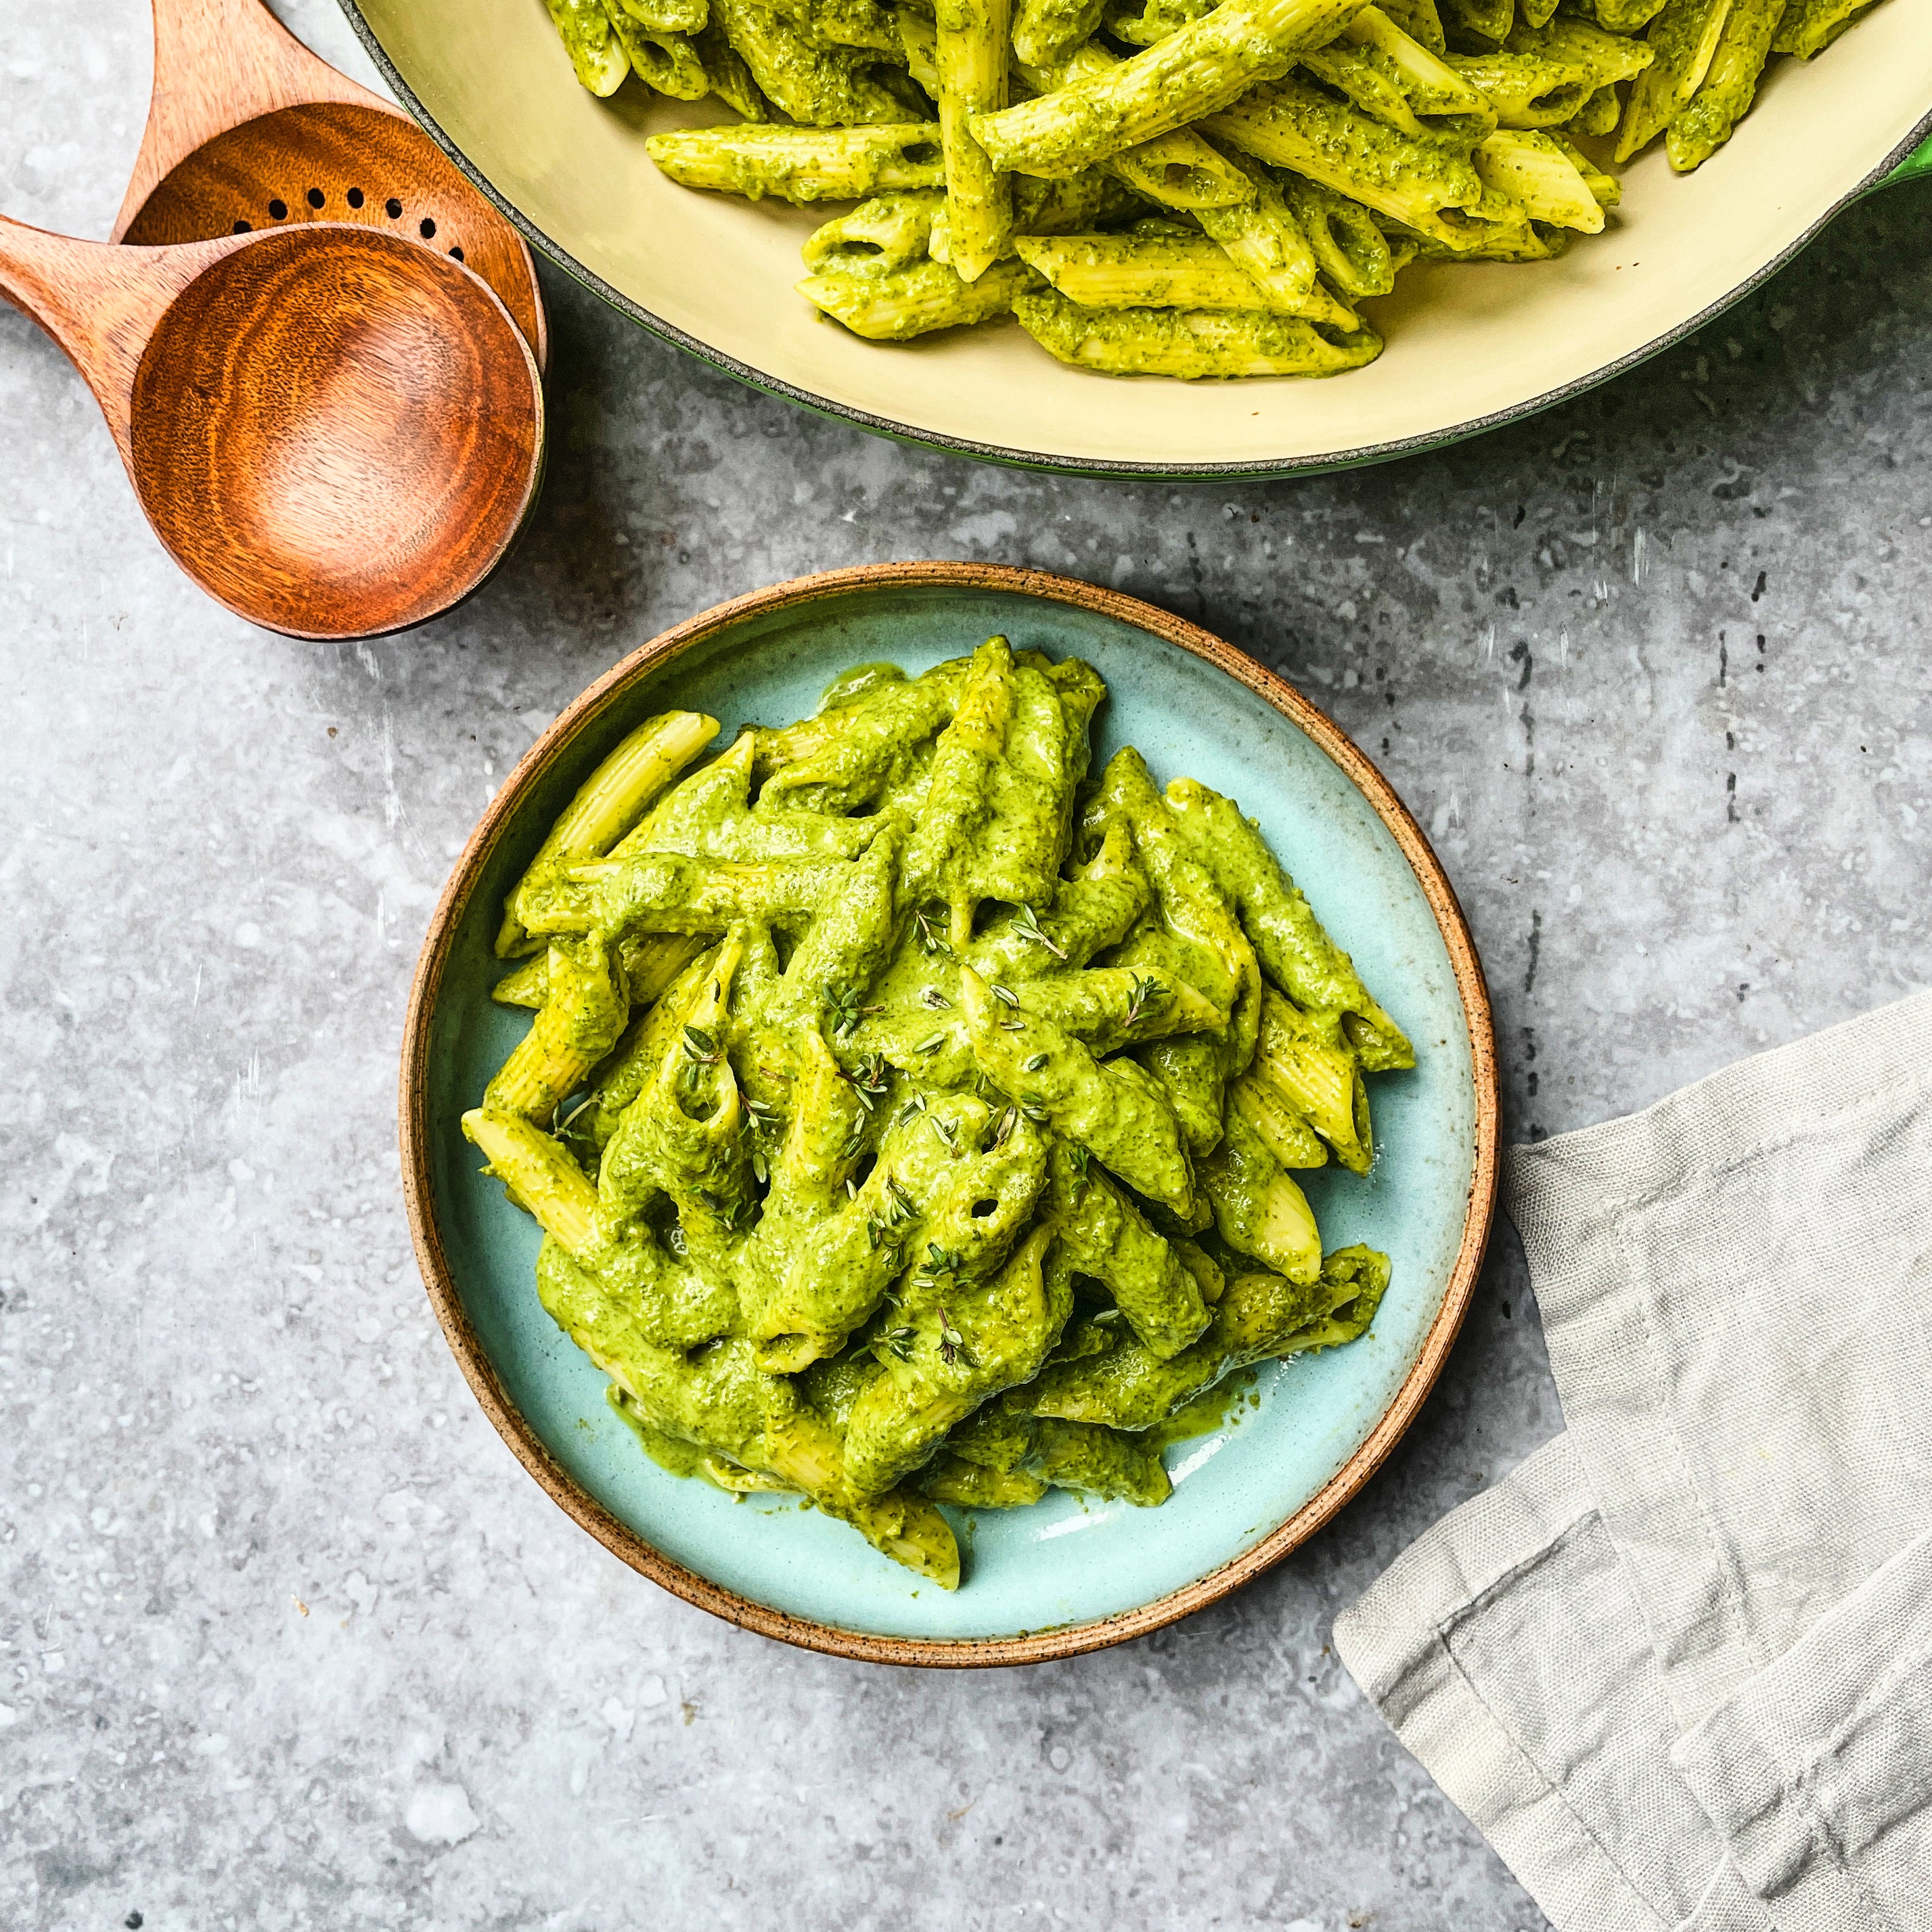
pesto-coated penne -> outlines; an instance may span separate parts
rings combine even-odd
[[[1142,209],[1143,199],[1104,165],[1064,178],[1048,181],[1028,176],[1012,176],[1015,232],[1033,237],[1090,232]]]
[[[902,58],[903,50],[894,8],[877,0],[804,0],[804,4],[793,9],[808,35],[822,44],[882,52],[896,62]]]
[[[946,180],[946,262],[962,281],[971,284],[1007,253],[1012,226],[1010,178],[998,173],[970,130],[974,116],[999,111],[1006,103],[1010,48],[1010,0],[935,0],[935,73]]]
[[[815,814],[841,814],[874,803],[903,769],[952,720],[968,667],[963,659],[936,668],[918,679],[879,685],[850,700],[827,706],[812,718],[782,729],[756,733],[752,774],[760,807],[794,808]]]
[[[640,27],[653,33],[692,35],[703,31],[710,16],[708,0],[609,0],[610,4]]]
[[[1253,92],[1204,124],[1208,132],[1264,162],[1300,173],[1450,247],[1475,246],[1489,224],[1478,214],[1484,191],[1472,160],[1474,138],[1406,135],[1293,77]]]
[[[1075,236],[1048,238],[1018,238],[1016,244],[1021,259],[1040,272],[1058,292],[1085,308],[1099,309],[1169,308],[1242,310],[1262,306],[1280,308],[1217,244],[1202,236],[1188,238],[1127,234]],[[1298,313],[1304,297],[1288,313]]]
[[[1028,1506],[1040,1500],[1050,1486],[1044,1479],[1016,1470],[1008,1472],[994,1469],[949,1453],[941,1453],[911,1479],[909,1486],[928,1500],[964,1508],[997,1509]]]
[[[1029,1480],[1142,1507],[1159,1506],[1173,1493],[1156,1444],[1133,1435],[1094,1425],[1034,1418],[1011,1408],[1012,1395],[988,1405],[953,1433],[957,1452],[949,1458],[967,1487],[977,1489],[982,1484],[963,1475],[969,1468],[1006,1482]],[[923,1480],[915,1485],[924,1492],[933,1492]]]
[[[1413,1066],[1414,1053],[1404,1034],[1366,988],[1347,953],[1337,946],[1254,825],[1233,802],[1189,778],[1171,782],[1165,798],[1196,859],[1213,875],[1234,904],[1264,973],[1299,1006],[1340,1012],[1350,1042],[1371,1072]]]
[[[620,0],[602,0],[613,30],[625,52],[631,70],[651,88],[670,98],[692,100],[703,99],[712,91],[712,77],[688,36],[682,32],[641,25]]]
[[[1050,977],[1012,984],[1017,1010],[1050,1021],[1102,1058],[1130,1046],[1178,1034],[1218,1030],[1227,1024],[1229,1012],[1196,987],[1178,978],[1168,985],[1129,968],[1118,967],[1069,971]]]
[[[524,1040],[519,1042],[485,1090],[484,1108],[533,1120],[550,1118],[560,1103],[580,1087],[593,1066],[615,1047],[628,1018],[628,989],[621,988],[607,946],[593,934],[579,940],[554,941],[550,950],[544,1000]]]
[[[1036,67],[1050,66],[1062,60],[1076,47],[1091,38],[1100,24],[1102,0],[1018,0],[1014,12],[1012,35],[1013,52],[1018,62]]]
[[[928,98],[937,104],[940,90],[938,70],[937,28],[930,7],[922,12],[912,5],[900,3],[893,11],[901,50],[906,60],[910,77]]]
[[[1381,0],[1380,10],[1413,40],[1438,56],[1446,51],[1446,39],[1436,0]]]
[[[1732,0],[1704,79],[1687,104],[1672,120],[1666,132],[1666,149],[1672,170],[1681,173],[1694,170],[1728,140],[1737,122],[1749,108],[1784,11],[1783,0]]]
[[[1105,1064],[1050,1022],[1026,1016],[994,998],[987,985],[968,968],[960,974],[964,1017],[978,1068],[1027,1119],[1037,1118],[1060,1138],[1076,1142],[1127,1184],[1186,1222],[1196,1214],[1196,1195],[1191,1161],[1172,1107],[1152,1084],[1134,1078],[1130,1064]]]
[[[974,133],[998,167],[1019,172],[1052,176],[1068,174],[1217,110],[1237,98],[1257,80],[1285,72],[1298,51],[1328,40],[1360,8],[1363,0],[1226,0],[1210,14],[1116,67],[1072,82],[1052,94],[973,120]]]
[[[746,62],[732,46],[720,20],[713,16],[690,40],[690,47],[704,67],[713,94],[750,122],[764,122],[770,118],[769,104],[758,86]]]
[[[877,1348],[886,1372],[866,1388],[853,1406],[844,1443],[844,1470],[855,1492],[868,1496],[889,1489],[930,1458],[947,1432],[986,1400],[1034,1376],[1062,1330],[1072,1305],[1070,1271],[1057,1253],[1056,1231],[1048,1225],[1038,1228],[990,1277],[976,1280],[963,1274],[950,1252],[935,1248],[902,1285],[887,1309]]]
[[[1640,33],[1661,10],[1666,0],[1571,0],[1570,10],[1613,33],[1630,35]]]
[[[1256,949],[1240,923],[1234,903],[1216,880],[1154,784],[1143,758],[1130,746],[1117,754],[1106,770],[1093,811],[1126,819],[1154,888],[1160,923],[1148,934],[1156,950],[1132,938],[1121,950],[1122,964],[1175,958],[1186,979],[1207,991],[1228,1010],[1228,1023],[1210,1035],[1160,1042],[1136,1056],[1174,1092],[1194,1150],[1206,1153],[1220,1138],[1224,1082],[1245,1069],[1253,1058],[1259,1021],[1262,977]],[[1189,1102],[1207,1106],[1210,1120],[1204,1127],[1189,1118]]]
[[[1353,1172],[1366,1174],[1373,1160],[1368,1100],[1358,1059],[1344,1036],[1340,1014],[1332,1010],[1304,1011],[1270,991],[1264,996],[1254,1076],[1303,1118],[1333,1150],[1336,1160]]]
[[[1499,42],[1508,34],[1515,16],[1514,0],[1441,0],[1441,14],[1448,27],[1462,38]]]
[[[1561,124],[1557,130],[1568,136],[1597,139],[1614,134],[1622,113],[1622,103],[1613,86],[1600,86],[1570,120]]]
[[[1202,1161],[1198,1178],[1213,1212],[1216,1229],[1228,1248],[1294,1283],[1312,1282],[1322,1270],[1319,1232],[1306,1198],[1240,1108],[1229,1108],[1224,1137],[1214,1153]]]
[[[1144,1346],[1164,1360],[1191,1344],[1208,1324],[1210,1298],[1204,1292],[1202,1279],[1180,1246],[1155,1232],[1131,1202],[1081,1150],[1062,1144],[1054,1151],[1052,1213],[1071,1269],[1105,1286],[1120,1313]],[[1213,1264],[1200,1256],[1199,1266],[1210,1270]]]
[[[847,1479],[839,1438],[804,1403],[791,1382],[759,1369],[748,1343],[728,1340],[695,1356],[655,1346],[638,1334],[625,1306],[580,1270],[554,1270],[539,1274],[539,1292],[553,1319],[622,1390],[644,1421],[662,1433],[719,1454],[742,1468],[769,1474],[808,1496],[824,1513],[855,1528],[883,1553],[943,1588],[955,1588],[960,1581],[958,1546],[943,1516],[924,1498],[901,1494],[861,1496]]]
[[[1186,211],[1238,205],[1250,199],[1252,188],[1244,172],[1190,129],[1180,128],[1123,148],[1098,164],[1130,191],[1160,207]],[[1036,94],[1047,94],[1076,82],[1094,82],[1120,66],[1119,58],[1096,40],[1088,40],[1050,69],[1021,64],[1021,76]]]
[[[692,712],[674,712],[648,720],[629,734],[597,768],[546,837],[537,854],[506,900],[504,918],[495,943],[497,956],[508,958],[540,949],[542,942],[535,936],[543,928],[527,923],[551,896],[568,887],[564,869],[572,863],[600,856],[611,850],[640,818],[653,797],[716,736],[717,721]]]
[[[1322,278],[1346,300],[1388,294],[1394,286],[1396,268],[1388,237],[1364,206],[1306,176],[1289,172],[1280,178],[1282,194],[1308,241]]]
[[[1028,333],[1060,361],[1104,374],[1163,375],[1194,380],[1258,376],[1327,376],[1362,366],[1381,352],[1382,339],[1366,328],[1331,338],[1312,322],[1258,308],[1237,312],[1167,310],[1104,310],[1084,308],[1054,293],[1022,295],[1013,301],[1013,311]]]
[[[1404,133],[1419,137],[1432,132],[1454,135],[1486,133],[1496,125],[1496,112],[1486,96],[1376,6],[1365,6],[1327,47],[1303,53],[1298,64],[1305,70],[1346,94],[1362,110]]]
[[[880,56],[899,54],[896,29],[884,46],[855,47],[815,38],[793,15],[759,0],[710,0],[713,14],[764,96],[794,121],[808,127],[826,128],[900,124],[918,114],[922,105],[919,91],[907,75],[894,74]],[[911,186],[923,183],[880,180],[867,187]]]
[[[1789,0],[1773,42],[1773,50],[1806,61],[1815,57],[1869,10],[1874,0]]]
[[[1219,0],[1109,0],[1102,13],[1106,32],[1116,40],[1135,46],[1152,46],[1202,17],[1219,3]]]
[[[1583,158],[1550,134],[1501,128],[1478,145],[1473,159],[1486,185],[1509,196],[1534,219],[1586,233],[1600,232],[1604,226],[1604,208],[1592,187],[1593,174]],[[1606,176],[1593,176],[1611,188]]]
[[[874,196],[813,232],[801,251],[807,266],[816,274],[875,271],[888,272],[908,267],[926,257],[934,217],[944,202],[943,190],[915,190]]]
[[[1251,1274],[1230,1280],[1202,1339],[1168,1360],[1161,1360],[1135,1337],[1106,1337],[1100,1351],[1050,1363],[1020,1399],[1033,1414],[1132,1431],[1149,1430],[1234,1370],[1261,1360],[1345,1344],[1366,1332],[1389,1281],[1387,1258],[1364,1246],[1340,1249],[1326,1258],[1316,1281],[1298,1286],[1271,1274]]]
[[[902,904],[915,910],[929,900],[943,903],[950,944],[962,949],[970,941],[974,910],[986,898],[1031,905],[1052,895],[1070,841],[1074,787],[1084,772],[1084,713],[1072,720],[1057,686],[1043,671],[1016,662],[1008,640],[994,637],[976,650],[953,717],[938,741],[920,822],[908,844],[902,884]]]
[[[853,880],[856,862],[836,858],[749,862],[714,862],[646,850],[626,859],[592,862],[568,868],[562,889],[536,914],[541,932],[566,934],[593,929],[613,938],[635,932],[709,934],[744,920],[788,928],[806,925],[826,896],[844,890]]]
[[[998,262],[971,283],[963,281],[952,268],[927,260],[886,273],[844,272],[814,275],[797,284],[797,290],[809,302],[856,334],[876,341],[904,340],[941,328],[970,325],[1010,311],[1016,298],[1036,285],[1036,279],[1022,262]]]
[[[1614,154],[1618,163],[1629,159],[1661,134],[1703,83],[1730,11],[1732,0],[1670,0],[1651,24],[1644,43],[1652,60],[1632,82],[1627,96]]]
[[[645,144],[652,161],[671,178],[687,187],[737,194],[755,200],[770,194],[796,203],[860,199],[884,190],[943,187],[944,164],[936,124],[902,121],[894,124],[824,128],[745,125],[650,136]]]
[[[1448,64],[1489,98],[1504,128],[1540,130],[1573,119],[1600,88],[1630,80],[1651,65],[1650,50],[1644,44],[1560,16],[1541,28],[1517,26],[1495,53],[1448,56]]]
[[[926,1577],[953,1586],[958,1553],[934,1505],[1023,1508],[1052,1486],[1145,1508],[1168,1500],[1166,1447],[1220,1421],[1204,1404],[1151,1426],[1243,1361],[1347,1340],[1365,1327],[1387,1270],[1378,1257],[1329,1257],[1292,1172],[1328,1162],[1363,1173],[1372,1157],[1364,1066],[1399,1064],[1407,1046],[1229,802],[1178,780],[1165,795],[1130,748],[1089,784],[1094,722],[1107,688],[1094,668],[995,638],[915,677],[873,664],[832,680],[815,716],[770,728],[749,725],[710,761],[680,770],[716,731],[712,719],[667,713],[622,741],[579,790],[509,901],[502,1000],[536,1013],[462,1128],[543,1234],[535,1264],[538,1301],[610,1379],[612,1410],[654,1462],[728,1494],[796,1495]],[[881,285],[933,262],[918,250],[940,190],[878,197],[814,236],[811,252],[850,280]],[[1020,238],[1056,265],[1116,239],[1124,261],[1165,249],[1225,278],[1238,274],[1226,247],[1164,218],[1151,232]],[[1124,193],[1100,172],[1030,191],[1033,218],[1070,220]],[[825,31],[872,32],[862,0],[850,0]],[[1246,164],[1259,220],[1286,207]],[[1263,967],[1302,994],[1333,998],[1306,1010],[1266,982]]]
[[[1346,333],[1360,327],[1360,318],[1316,279],[1316,261],[1312,246],[1274,177],[1258,163],[1242,157],[1239,163],[1255,186],[1252,200],[1234,208],[1199,210],[1196,216],[1204,231],[1262,293],[1262,305],[1280,313],[1296,314]]]
[[[1280,1084],[1268,1079],[1260,1069],[1251,1067],[1228,1087],[1227,1102],[1231,1110],[1238,1112],[1284,1169],[1310,1170],[1328,1163],[1328,1148],[1304,1115]]]
[[[976,936],[963,957],[984,980],[996,982],[1036,980],[1058,970],[1077,971],[1100,952],[1119,944],[1147,909],[1152,891],[1126,826],[1111,827],[1091,860],[1057,884],[1050,904],[1037,907],[1030,902],[993,920]]]
[[[1694,170],[1730,138],[1774,52],[1810,59],[1866,11],[1874,0],[548,0],[581,80],[607,94],[634,70],[651,88],[686,100],[715,94],[755,122],[776,109],[800,125],[652,136],[652,156],[681,184],[746,194],[864,202],[811,238],[800,292],[818,312],[868,340],[892,343],[1009,316],[1060,363],[1100,374],[1218,380],[1341,374],[1376,359],[1383,344],[1356,304],[1385,293],[1411,261],[1546,262],[1604,227],[1618,195],[1614,177],[1570,144],[1614,135],[1618,164],[1662,135],[1674,171]],[[929,782],[930,743],[893,769],[878,798],[910,808]],[[878,1050],[903,1057],[902,1028],[886,1026]],[[1196,228],[1225,251],[1232,274],[1194,242]]]
[[[570,58],[579,83],[600,98],[614,94],[630,73],[630,62],[602,0],[545,0],[550,16]]]
[[[1451,262],[1537,262],[1555,259],[1565,252],[1574,238],[1571,230],[1529,219],[1508,197],[1486,190],[1485,225],[1473,244],[1466,240],[1451,248],[1428,236],[1393,237],[1408,249],[1408,260]]]
[[[632,1227],[610,1228],[594,1188],[562,1145],[525,1120],[479,1109],[464,1116],[462,1127],[513,1198],[537,1219],[546,1236],[538,1262],[540,1285],[545,1273],[574,1278],[579,1275],[622,1304],[634,1332],[654,1346],[680,1349],[694,1347],[730,1332],[738,1321],[737,1304],[728,1286],[673,1261],[646,1233]]]

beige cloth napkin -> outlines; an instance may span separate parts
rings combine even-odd
[[[1543,1316],[1568,1432],[1413,1546],[1336,1625],[1336,1647],[1358,1682],[1454,1800],[1483,1828],[1561,1932],[1932,1932],[1932,995],[1921,995],[1714,1076],[1636,1115],[1512,1153],[1508,1191]]]

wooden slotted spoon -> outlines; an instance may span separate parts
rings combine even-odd
[[[155,44],[153,93],[143,140],[113,233],[114,240],[142,245],[178,244],[305,222],[354,223],[402,236],[463,262],[496,291],[542,368],[547,356],[547,322],[530,252],[514,228],[410,119],[310,52],[256,0],[153,0]]]

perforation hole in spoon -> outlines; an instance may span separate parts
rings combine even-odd
[[[439,186],[440,156],[424,164],[420,131],[381,111],[337,103],[280,110],[214,138],[166,176],[128,227],[124,239],[136,244],[163,244],[250,232],[283,222],[339,221],[383,228],[468,266],[497,290],[530,336],[538,326],[530,292],[527,260],[508,232],[502,237],[473,232],[458,180]]]

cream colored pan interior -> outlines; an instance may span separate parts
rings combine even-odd
[[[1210,383],[1105,377],[1058,364],[1010,321],[898,346],[870,344],[823,320],[795,292],[800,244],[824,213],[690,191],[659,176],[643,147],[649,132],[734,119],[720,104],[671,103],[628,82],[615,101],[599,102],[577,85],[540,0],[358,0],[363,18],[414,105],[542,242],[688,345],[764,385],[894,433],[1023,461],[1088,469],[1283,471],[1365,458],[1398,446],[1449,440],[1615,369],[1728,298],[1780,258],[1908,145],[1932,107],[1932,0],[1886,0],[1815,62],[1775,62],[1758,104],[1724,149],[1692,176],[1672,177],[1659,145],[1625,172],[1623,205],[1606,232],[1546,264],[1418,266],[1368,312],[1388,344],[1376,364],[1336,379]]]

